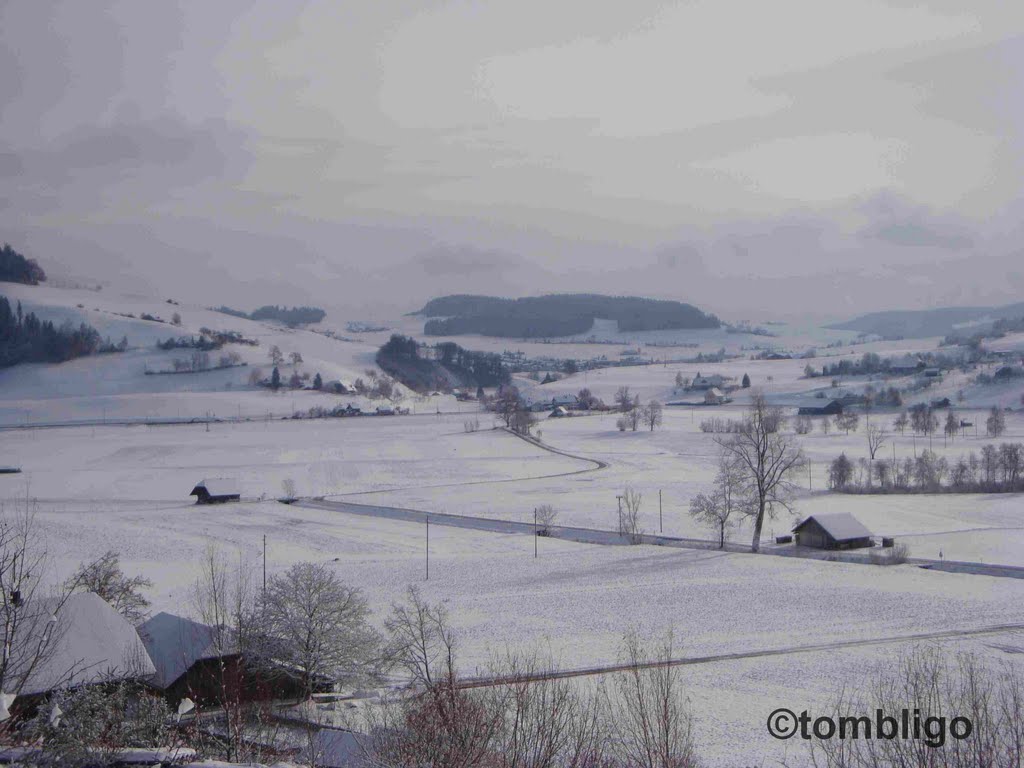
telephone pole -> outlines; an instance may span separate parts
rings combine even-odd
[[[659,489],[659,533],[663,533],[663,521],[662,498],[662,491],[663,490]]]
[[[267,547],[266,536],[264,533],[263,538],[263,596],[265,601],[266,595],[267,578],[266,571],[266,561]]]
[[[535,560],[538,556],[538,516],[537,509],[535,506],[534,511],[534,534],[535,554],[534,552]]]
[[[426,543],[425,550],[426,572],[426,580],[429,580],[429,514],[426,517]]]

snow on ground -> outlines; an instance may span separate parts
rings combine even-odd
[[[1024,581],[929,572],[908,566],[890,568],[656,547],[599,547],[542,539],[539,558],[533,559],[533,538],[436,527],[430,530],[430,581],[425,581],[425,526],[262,502],[212,507],[143,508],[126,505],[98,505],[51,510],[42,504],[38,515],[54,558],[67,573],[80,561],[111,547],[123,552],[125,569],[152,577],[154,610],[183,610],[198,559],[211,541],[229,562],[238,557],[258,573],[264,534],[268,542],[268,566],[271,573],[303,559],[329,563],[345,581],[364,589],[378,623],[411,583],[419,585],[428,600],[445,604],[459,633],[461,665],[466,675],[482,671],[507,648],[548,651],[563,668],[614,662],[622,633],[632,625],[651,635],[673,628],[680,657],[787,648],[811,643],[876,639],[931,631],[966,630],[1024,620]],[[766,715],[778,706],[821,708],[841,683],[853,684],[912,643],[900,643],[724,662],[683,668],[681,672],[695,716],[699,742],[711,765],[729,766],[779,758],[784,752],[763,732]],[[988,644],[1022,645],[1020,632],[983,637]],[[995,657],[1012,659],[975,639],[971,645]],[[957,641],[936,640],[943,648],[959,648]]]
[[[567,668],[613,662],[621,634],[633,624],[651,633],[673,626],[683,656],[784,648],[795,644],[856,640],[1024,621],[1024,581],[938,572],[656,547],[599,547],[543,538],[535,560],[532,537],[431,526],[429,582],[424,582],[425,526],[260,501],[283,494],[283,481],[294,480],[298,493],[456,513],[529,520],[537,504],[554,504],[563,523],[614,529],[617,495],[628,484],[643,493],[642,527],[657,531],[658,491],[662,491],[665,533],[710,537],[685,514],[691,497],[710,487],[717,447],[698,427],[703,417],[736,417],[752,391],[738,391],[733,407],[666,408],[664,427],[655,432],[618,432],[614,414],[544,421],[537,428],[545,445],[608,463],[603,470],[490,429],[491,417],[480,413],[481,431],[467,435],[462,426],[476,408],[447,398],[406,401],[419,415],[305,422],[264,418],[323,405],[369,402],[308,392],[274,395],[248,387],[249,370],[266,366],[270,344],[303,354],[303,370],[349,381],[373,365],[373,353],[391,331],[357,335],[352,342],[245,320],[159,299],[44,287],[4,286],[4,292],[45,316],[89,321],[105,335],[129,337],[131,352],[51,366],[21,366],[0,372],[0,423],[217,415],[258,419],[236,424],[35,429],[0,432],[0,465],[22,466],[23,475],[0,475],[0,501],[6,512],[32,497],[56,578],[109,549],[120,551],[126,572],[151,577],[153,609],[186,612],[199,558],[210,544],[258,571],[266,535],[270,572],[306,559],[329,563],[343,579],[366,590],[378,622],[411,582],[448,606],[461,637],[464,670],[470,674],[506,646],[545,646]],[[710,765],[767,764],[786,756],[764,730],[766,715],[778,706],[817,707],[842,685],[892,662],[902,643],[720,662],[684,668],[702,752]],[[1024,524],[1020,495],[853,496],[824,493],[828,463],[842,451],[855,460],[867,455],[863,421],[852,435],[814,433],[798,439],[812,461],[810,487],[797,499],[797,518],[814,512],[851,511],[877,535],[896,535],[918,556],[1024,565]],[[585,372],[545,386],[517,378],[530,395],[549,396],[588,387],[609,403],[620,385],[662,402],[695,397],[672,391],[676,372],[749,376],[775,402],[793,405],[831,382],[803,377],[804,359],[640,366]],[[175,354],[155,351],[155,340],[195,332],[203,326],[240,332],[261,342],[259,348],[234,347],[250,365],[231,371],[180,376],[144,376],[144,369],[168,367]],[[563,357],[617,356],[618,346],[454,337],[467,348]],[[724,333],[673,337],[707,351],[758,344],[783,348],[822,343],[836,335],[782,328],[778,340]],[[955,373],[919,395],[924,399],[965,393],[968,408],[984,408],[992,402],[1016,406],[1021,388],[975,387]],[[248,502],[212,507],[195,507],[186,496],[194,483],[216,475],[236,478]],[[831,359],[934,349],[935,340],[907,340],[817,350]],[[935,642],[1013,661],[1006,648],[1024,647],[1020,632]],[[987,443],[985,438],[932,439],[933,450],[952,459]],[[906,434],[885,445],[884,455],[911,456],[927,442]],[[115,316],[113,312],[169,316],[181,313],[182,328]],[[1024,415],[1014,412],[1003,440],[1024,440]],[[644,348],[644,353],[675,357],[695,355],[697,348]],[[766,537],[788,531],[794,519],[784,516],[766,525]],[[394,327],[420,337],[416,319],[404,318]],[[799,743],[788,751],[791,766],[803,763]],[[984,411],[962,412],[984,430]],[[342,321],[332,316],[324,325],[346,335]],[[871,416],[888,425],[893,413]],[[842,383],[857,390],[864,379]]]
[[[711,488],[718,452],[713,435],[700,432],[699,421],[712,415],[737,418],[740,408],[666,409],[664,426],[655,431],[618,432],[614,414],[543,420],[537,427],[546,445],[608,463],[607,469],[561,478],[525,479],[500,492],[486,485],[439,489],[421,488],[410,482],[405,489],[354,496],[345,500],[461,514],[530,521],[534,506],[550,503],[559,512],[558,523],[614,530],[618,520],[616,496],[628,485],[643,494],[640,523],[646,532],[659,533],[658,494],[661,490],[661,530],[668,535],[709,538],[713,535],[688,517],[690,499]],[[845,511],[853,513],[877,536],[905,537],[914,556],[957,559],[1024,565],[1024,513],[1020,494],[854,495],[826,493],[828,464],[842,452],[854,461],[868,456],[863,420],[858,432],[821,434],[816,423],[814,434],[797,438],[811,461],[810,493],[801,490],[792,515],[784,512],[764,526],[764,539],[788,532],[795,523],[813,513]],[[998,439],[978,438],[932,439],[932,450],[951,461],[988,443],[1024,440],[1024,414],[1010,414],[1007,434]],[[928,446],[928,440],[895,434],[883,448],[884,456],[907,457]],[[743,527],[732,533],[732,540],[744,541],[750,534]],[[875,413],[875,424],[891,422],[892,415]],[[983,423],[984,412],[964,414]]]
[[[141,500],[186,502],[193,485],[206,477],[229,477],[238,481],[244,499],[282,496],[282,481],[292,478],[300,495],[361,492],[409,485],[434,486],[451,482],[471,483],[574,471],[589,465],[536,448],[506,432],[465,433],[460,415],[369,417],[301,421],[281,420],[206,425],[73,427],[6,432],[0,446],[0,465],[20,466],[22,475],[0,475],[0,498],[22,498],[27,482],[32,496],[48,500]]]

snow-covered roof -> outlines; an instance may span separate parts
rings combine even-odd
[[[210,626],[162,611],[139,626],[138,632],[155,668],[153,684],[162,689],[168,687],[198,661],[220,657],[215,629]],[[235,653],[236,647],[231,640],[225,640],[224,653]]]
[[[213,496],[240,495],[237,484],[233,479],[223,478],[211,478],[203,480],[194,487],[193,494],[197,488],[205,488],[208,493]]]
[[[812,520],[816,521],[832,538],[838,541],[852,539],[867,538],[871,536],[870,531],[851,514],[843,512],[826,513],[811,515],[795,527],[795,532]]]
[[[12,657],[16,659],[15,674],[19,665],[27,670],[27,661],[45,633],[49,633],[51,648],[27,675],[20,693],[33,694],[107,680],[147,678],[156,670],[135,628],[110,605],[94,593],[81,593],[70,596],[61,607],[56,599],[33,600],[18,610],[23,611],[24,631],[15,642]]]
[[[298,758],[302,764],[310,764],[319,768],[347,768],[361,764],[367,737],[350,731],[327,728],[322,728],[313,735],[311,748],[305,748]]]
[[[723,393],[716,387],[711,387],[708,391],[707,389],[706,397],[724,397]]]

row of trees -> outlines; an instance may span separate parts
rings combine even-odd
[[[1024,443],[1003,443],[998,446],[984,445],[979,454],[972,451],[952,462],[926,449],[914,458],[870,460],[851,461],[844,453],[831,462],[829,469],[829,484],[833,489],[845,492],[904,493],[917,492],[1016,492],[1024,489]]]

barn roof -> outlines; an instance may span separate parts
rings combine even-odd
[[[217,496],[240,495],[237,484],[233,479],[223,478],[212,478],[204,480],[197,484],[190,495],[195,495],[199,488],[204,488],[212,496]]]
[[[871,534],[869,530],[852,515],[844,512],[826,513],[811,515],[793,528],[794,532],[798,531],[813,520],[833,538],[837,541],[865,538],[869,538]]]
[[[197,662],[206,659],[217,658],[223,654],[218,648],[215,628],[170,613],[162,612],[152,617],[139,627],[138,632],[152,660],[155,670],[152,680],[157,687],[164,689],[168,687]],[[232,640],[226,640],[223,653],[235,653],[238,649]]]
[[[21,608],[24,631],[12,652],[14,674],[18,675],[18,665],[26,665],[43,632],[50,633],[52,648],[26,676],[21,694],[35,694],[102,681],[144,678],[154,674],[155,668],[134,627],[110,605],[95,593],[81,593],[70,596],[61,606],[56,598],[29,601]]]

